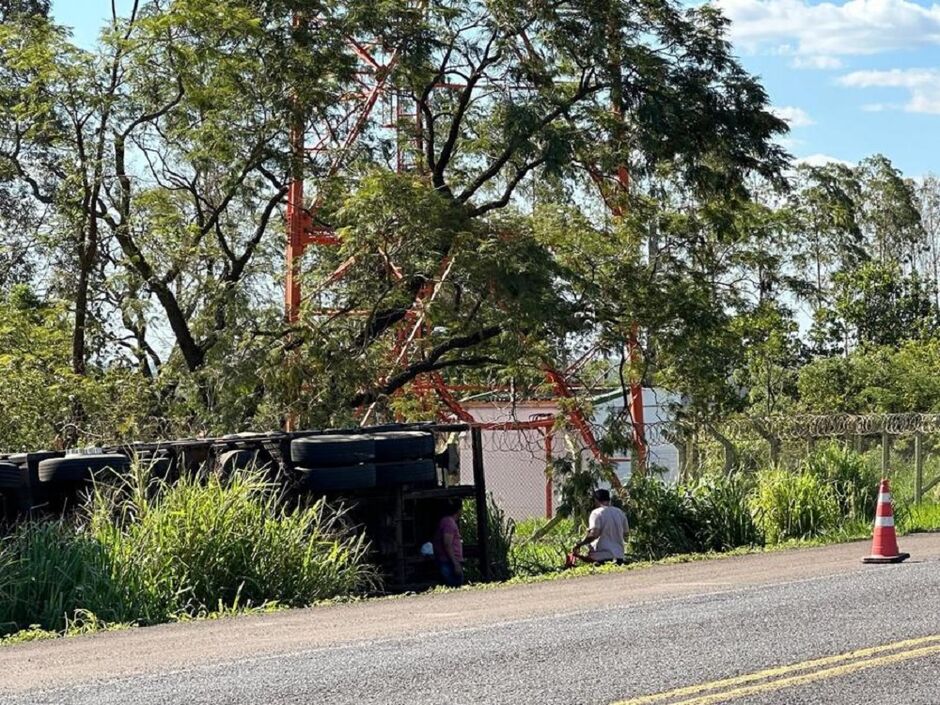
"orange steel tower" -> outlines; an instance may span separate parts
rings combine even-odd
[[[308,205],[305,200],[305,172],[309,162],[315,162],[324,181],[336,176],[344,166],[350,153],[369,126],[378,103],[384,100],[395,117],[386,127],[396,131],[403,118],[414,119],[418,153],[422,153],[421,111],[405,112],[405,99],[390,88],[388,80],[398,62],[398,50],[368,44],[347,36],[347,42],[361,63],[356,74],[356,90],[350,93],[331,124],[307,126],[296,117],[290,135],[291,171],[286,204],[287,241],[286,246],[285,317],[290,324],[299,321],[302,302],[300,274],[302,256],[310,246],[337,246],[340,241],[335,232],[317,220],[323,199],[318,192]],[[481,423],[465,409],[439,373],[433,371],[412,383],[424,390],[434,390],[445,410],[444,414],[489,430],[549,429],[554,423],[552,417],[505,423]],[[420,311],[434,296],[453,263],[446,258],[441,264],[437,279],[422,287],[399,327],[393,354],[399,363],[408,353],[409,343],[422,336],[426,324]],[[632,382],[630,390],[630,409],[633,426],[636,458],[642,465],[646,457],[642,387],[640,382]],[[598,460],[606,462],[590,424],[578,408],[567,412],[569,422],[578,432],[586,446]],[[558,397],[571,398],[573,394],[568,378],[583,363],[583,359],[565,370],[545,366],[546,377]],[[614,216],[622,213],[621,198],[609,199],[603,179],[598,171],[591,172]],[[341,264],[318,288],[339,282],[356,261],[352,256]],[[637,327],[634,323],[629,334],[629,348],[632,363],[638,361]],[[624,194],[630,185],[626,166],[618,168],[615,183]],[[400,171],[409,169],[400,141],[395,167]],[[442,88],[464,88],[441,83]],[[312,135],[312,146],[307,146],[308,133]],[[294,17],[295,27],[304,20]]]

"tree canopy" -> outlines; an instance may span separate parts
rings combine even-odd
[[[45,442],[73,443],[83,438],[278,427],[288,415],[303,424],[331,424],[362,416],[428,417],[438,410],[413,383],[433,373],[471,389],[511,386],[521,394],[543,394],[545,366],[565,367],[593,348],[603,380],[664,385],[687,400],[684,413],[707,416],[838,402],[819,389],[827,370],[871,349],[904,351],[933,340],[937,327],[936,182],[913,183],[880,154],[856,166],[795,167],[780,144],[787,125],[774,115],[764,88],[735,58],[720,9],[662,0],[364,2],[139,0],[104,25],[93,48],[78,46],[41,0],[6,0],[0,8],[0,311],[11,331],[37,343],[21,362],[41,376],[20,378],[13,362],[0,373],[0,382],[44,386]],[[312,247],[301,265],[305,299],[299,325],[283,323],[285,208],[290,180],[302,173],[315,226],[336,233],[338,245]],[[364,75],[384,91],[368,117],[357,123]],[[21,426],[0,433],[8,447],[41,442]],[[305,128],[309,149],[298,163],[290,135],[298,124]],[[624,342],[637,323],[642,354],[630,357]],[[377,69],[360,57],[367,48],[389,66]],[[64,383],[43,382],[41,367]]]

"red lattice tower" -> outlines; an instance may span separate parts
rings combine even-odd
[[[407,113],[408,99],[394,91],[387,82],[398,62],[399,50],[349,37],[347,41],[360,62],[356,77],[356,90],[350,93],[331,119],[316,125],[293,124],[291,135],[292,163],[286,210],[287,229],[285,303],[286,320],[292,324],[299,319],[302,299],[300,267],[303,254],[311,246],[338,246],[341,240],[332,229],[318,222],[317,216],[323,204],[321,192],[316,193],[309,205],[305,205],[305,172],[312,161],[318,168],[320,181],[326,182],[340,172],[363,134],[372,124],[377,105],[386,106],[392,119],[381,127],[393,131],[397,148],[396,168],[400,171],[408,170],[406,151],[398,138],[398,131],[404,119],[414,119],[413,137],[417,142],[417,155],[422,153],[421,112],[413,108]],[[490,430],[549,429],[554,423],[552,417],[502,423],[482,423],[467,411],[439,373],[432,371],[411,382],[418,392],[434,391],[446,411],[441,414]],[[453,262],[445,258],[441,263],[437,277],[422,286],[404,319],[398,326],[393,354],[396,362],[405,361],[412,343],[425,333],[424,310],[437,293]],[[640,462],[645,462],[646,448],[643,431],[643,400],[641,383],[632,383],[630,393],[630,409],[634,427],[635,451]],[[597,442],[590,424],[575,404],[567,417],[594,456],[603,462],[608,462]],[[559,398],[573,398],[569,377],[586,361],[587,355],[569,368],[560,371],[545,364],[546,377]],[[321,290],[341,280],[355,263],[355,257],[349,257],[316,287]],[[634,324],[629,335],[630,358],[635,361],[638,355],[637,328]],[[618,188],[626,190],[629,184],[627,168],[620,167],[615,182]],[[593,176],[606,202],[612,204],[601,173],[592,171]],[[463,85],[439,84],[441,89],[463,89]],[[609,206],[615,215],[619,214],[618,206]],[[394,263],[389,263],[391,271],[397,273]],[[302,21],[295,17],[295,25]]]

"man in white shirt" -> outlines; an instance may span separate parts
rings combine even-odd
[[[624,541],[629,529],[627,518],[622,510],[610,504],[610,492],[605,489],[598,489],[593,493],[595,508],[589,516],[588,531],[584,539],[574,546],[572,556],[593,563],[601,563],[613,561],[620,563],[624,561]],[[579,549],[584,546],[590,546],[586,554],[579,553]]]

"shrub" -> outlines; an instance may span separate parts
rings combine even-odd
[[[835,495],[841,514],[847,519],[858,519],[871,520],[875,511],[880,476],[877,470],[866,462],[865,457],[834,443],[821,447],[803,462],[803,470],[830,484]]]
[[[792,473],[777,468],[759,472],[756,494],[752,496],[751,505],[757,524],[763,532],[768,543],[774,543],[793,538],[808,538],[830,531],[838,525],[840,515],[838,501],[833,489],[816,475],[808,472]]]
[[[698,538],[700,529],[695,511],[680,488],[663,483],[659,478],[649,474],[632,476],[626,486],[628,498],[624,508],[630,524],[628,551],[632,556],[642,559],[657,559],[671,554],[695,552],[702,549]]]
[[[731,473],[709,473],[688,484],[685,488],[698,529],[698,542],[704,550],[723,551],[742,546],[759,545],[763,543],[763,537],[750,511],[749,498],[755,487],[753,476],[736,471]]]

